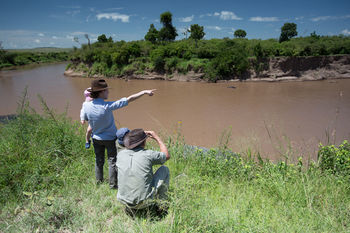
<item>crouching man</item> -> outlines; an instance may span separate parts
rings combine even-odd
[[[133,209],[141,209],[149,206],[153,199],[166,199],[167,197],[166,193],[169,185],[169,180],[170,176],[168,167],[163,165],[153,174],[152,165],[161,165],[171,158],[166,146],[159,136],[154,131],[145,131],[142,129],[134,129],[124,136],[124,144],[126,149],[117,154],[118,184],[118,188],[117,199],[122,203]],[[152,138],[157,142],[160,148],[160,152],[151,150],[145,150],[146,138]]]

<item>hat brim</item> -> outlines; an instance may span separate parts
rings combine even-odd
[[[103,91],[107,89],[110,89],[110,87],[104,87],[106,88],[102,88],[90,89],[87,91],[91,92],[96,92]]]
[[[124,146],[128,149],[133,149],[140,145],[147,139],[147,135],[145,135],[145,137],[139,141],[134,143],[131,143],[130,140],[129,134],[126,134],[124,140]]]

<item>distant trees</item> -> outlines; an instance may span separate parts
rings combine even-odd
[[[197,42],[203,38],[205,34],[203,26],[199,26],[198,24],[194,24],[190,26],[189,32],[191,33],[189,38],[192,39],[194,39],[196,43],[196,48],[197,46]]]
[[[4,59],[4,57],[6,52],[3,48],[2,43],[2,41],[0,41],[0,61],[1,63]]]
[[[101,34],[103,35],[98,36],[97,41],[101,43],[113,42],[113,40],[111,36],[107,39],[106,35],[105,34]]]
[[[247,34],[246,31],[245,31],[241,29],[237,29],[234,33],[234,37],[237,38],[245,38]]]
[[[163,13],[160,15],[160,21],[163,25],[159,32],[159,39],[162,41],[174,41],[177,35],[176,29],[172,24],[172,14],[168,11]]]
[[[281,30],[281,34],[279,40],[280,43],[284,41],[288,41],[289,40],[293,37],[297,36],[297,25],[294,23],[286,23],[282,26]]]
[[[101,34],[103,35],[98,36],[97,40],[99,41],[97,42],[104,43],[108,42],[108,40],[105,34]]]
[[[154,24],[151,24],[149,29],[147,33],[144,38],[145,38],[146,41],[150,41],[150,42],[154,43],[158,40],[159,34],[158,30],[154,27]]]

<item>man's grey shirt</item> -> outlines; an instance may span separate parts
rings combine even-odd
[[[142,201],[152,197],[152,193],[153,165],[162,164],[166,163],[166,155],[162,152],[147,150],[140,148],[132,150],[126,149],[119,152],[117,156],[118,182],[118,188],[117,199],[125,204],[138,204]]]
[[[81,120],[85,120],[89,122],[89,124],[92,128],[93,134],[93,138],[99,140],[112,140],[116,139],[116,135],[117,129],[114,122],[113,111],[114,110],[121,108],[128,105],[128,101],[126,97],[119,100],[111,102],[112,101],[105,101],[100,98],[94,99],[89,102],[84,102],[81,112]]]

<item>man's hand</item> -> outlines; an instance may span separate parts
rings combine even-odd
[[[151,138],[154,139],[159,138],[159,136],[153,131],[145,131],[146,135]]]
[[[159,136],[153,131],[145,131],[146,135],[151,138],[157,141],[158,144],[160,148],[160,151],[164,153],[166,156],[166,160],[169,160],[170,159],[170,155],[166,146]]]

